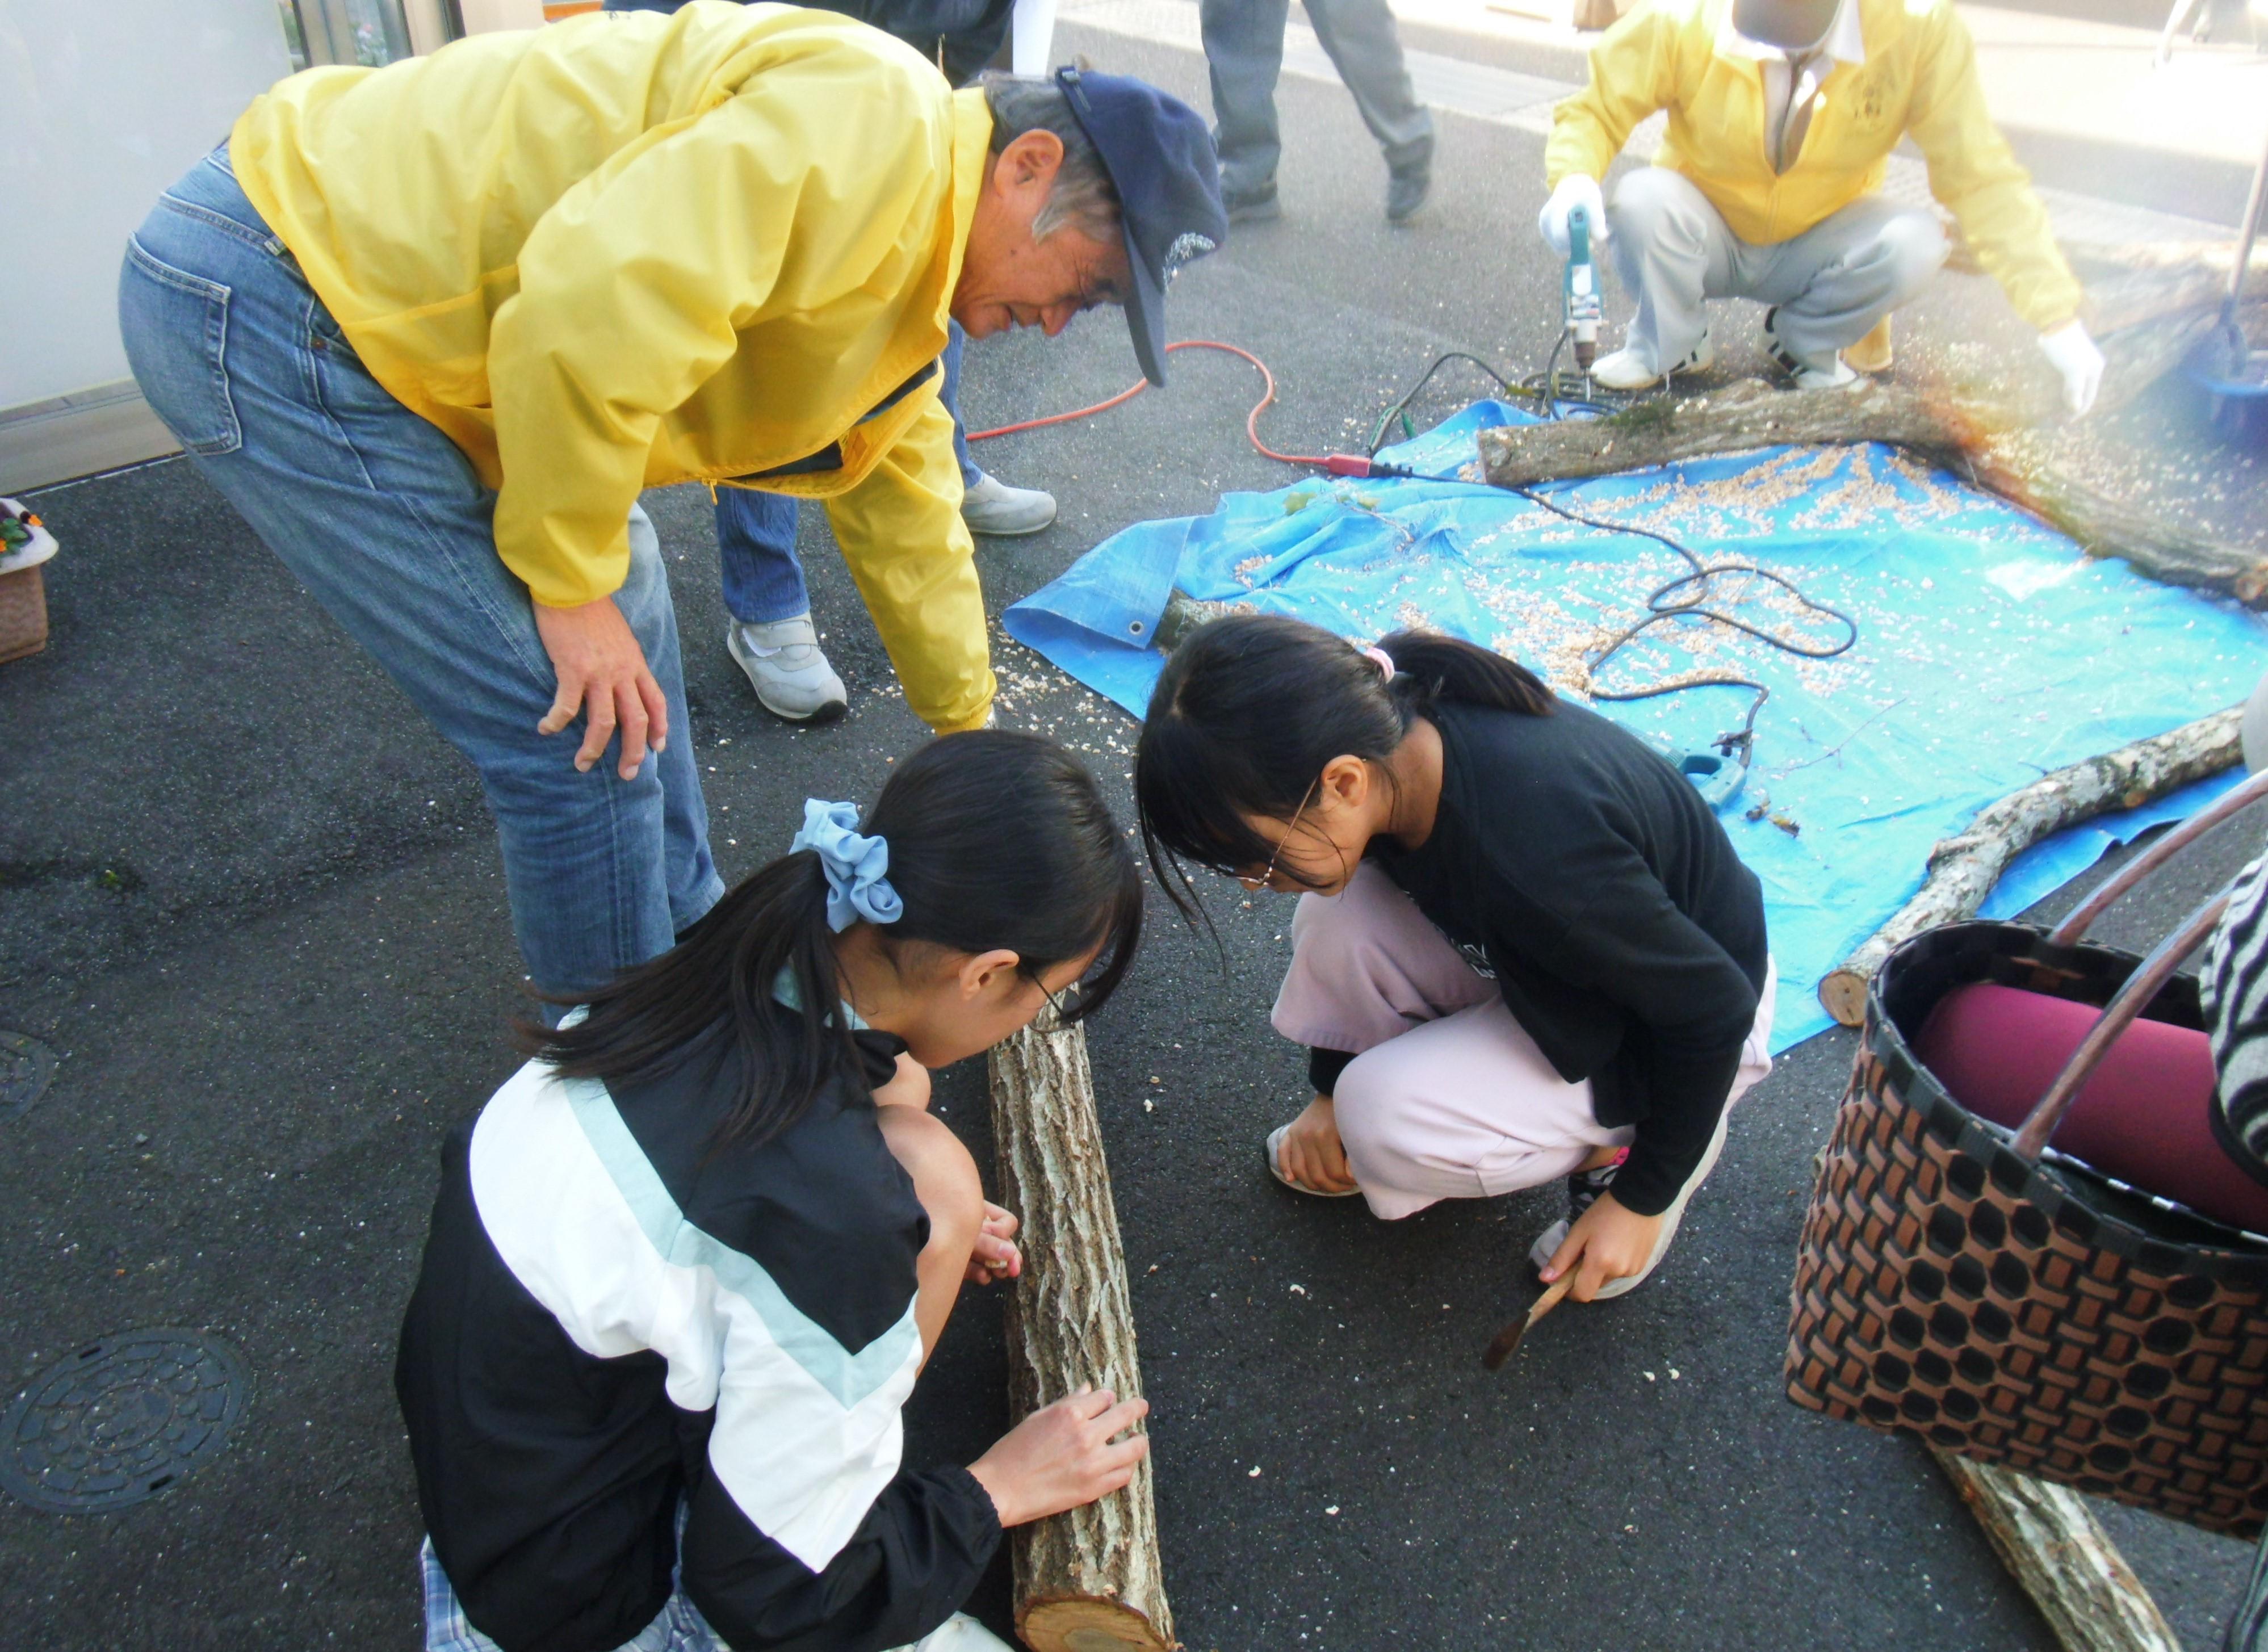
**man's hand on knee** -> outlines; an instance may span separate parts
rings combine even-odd
[[[539,636],[558,679],[554,703],[537,727],[540,734],[551,736],[567,728],[579,712],[585,715],[586,733],[574,760],[578,771],[587,771],[602,758],[611,739],[620,736],[618,772],[624,781],[637,778],[649,749],[662,751],[667,736],[667,704],[636,637],[610,595],[572,608],[554,608],[537,602],[533,608]]]

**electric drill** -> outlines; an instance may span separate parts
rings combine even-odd
[[[1578,205],[1570,213],[1568,220],[1569,251],[1563,284],[1565,334],[1572,339],[1578,369],[1587,377],[1596,356],[1596,347],[1602,311],[1596,270],[1593,257],[1587,210]]]

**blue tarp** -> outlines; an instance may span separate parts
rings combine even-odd
[[[2233,604],[2154,584],[2116,562],[2097,561],[2000,500],[1885,447],[1774,449],[1631,473],[1552,491],[1569,509],[1672,535],[1707,560],[1753,560],[1858,621],[1858,646],[1835,660],[1801,660],[1721,627],[1682,621],[1658,627],[1607,666],[1597,687],[1626,689],[1693,670],[1736,670],[1771,685],[1745,788],[1720,814],[1736,845],[1764,882],[1781,983],[1773,1042],[1782,1049],[1826,1027],[1815,983],[1918,889],[1928,850],[1990,803],[2043,772],[2235,704],[2268,668],[2268,625]],[[1573,525],[1506,492],[1450,480],[1308,482],[1267,494],[1228,494],[1211,516],[1141,523],[1110,538],[1005,616],[1011,635],[1138,717],[1163,661],[1152,641],[1170,594],[1299,616],[1362,641],[1410,625],[1441,629],[1522,660],[1572,697],[1587,697],[1586,657],[1643,612],[1646,594],[1685,568],[1665,545]],[[2041,844],[2017,861],[1988,912],[2019,911],[2089,866],[2109,843],[2198,808],[2228,779]],[[1698,750],[1742,720],[1749,691],[1717,685],[1599,709],[1666,747]],[[1530,420],[1525,411],[1485,401],[1381,457],[1433,476],[1476,464],[1475,431]],[[1743,616],[1773,632],[1831,642],[1839,628],[1760,584],[1726,577],[1712,600],[1722,607],[1742,585]]]

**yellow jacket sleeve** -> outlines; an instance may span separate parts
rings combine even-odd
[[[812,110],[773,92],[758,77],[725,102],[678,125],[651,129],[558,198],[527,236],[518,258],[519,291],[497,309],[490,331],[488,365],[502,479],[494,522],[499,557],[544,605],[571,607],[613,593],[628,572],[627,516],[641,489],[659,424],[735,354],[738,329],[755,321],[777,279],[784,254],[799,234],[824,230],[796,222],[817,149],[827,141]],[[865,172],[874,200],[827,200],[828,218],[854,225],[897,195],[896,172],[885,154]],[[861,272],[850,269],[840,279],[855,289]],[[909,122],[904,138],[917,141],[923,129]],[[848,168],[835,167],[830,181],[839,188]],[[926,165],[927,156],[905,155],[904,165]]]
[[[826,502],[839,545],[884,642],[911,710],[940,734],[982,726],[989,716],[997,682],[989,662],[989,634],[971,538],[961,516],[961,481],[953,445],[953,418],[932,395],[929,404],[860,485]]]
[[[1932,194],[1952,212],[1983,268],[1997,280],[2022,319],[2043,332],[2059,326],[2079,313],[2082,291],[2054,240],[2046,210],[1989,113],[1976,66],[1973,41],[1965,24],[1949,4],[1935,7],[1922,26],[1929,31],[1919,53],[1907,129],[1926,160]]]
[[[1585,89],[1555,105],[1545,155],[1547,187],[1555,188],[1566,176],[1579,173],[1601,181],[1636,127],[1670,102],[1676,82],[1676,57],[1683,33],[1677,19],[1653,4],[1638,4],[1610,27],[1589,54],[1589,78]]]

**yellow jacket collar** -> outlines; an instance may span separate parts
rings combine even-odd
[[[976,206],[988,176],[993,122],[982,90],[969,89],[954,92],[954,170],[952,196],[953,232],[947,265],[946,303],[948,314],[960,280]]]

